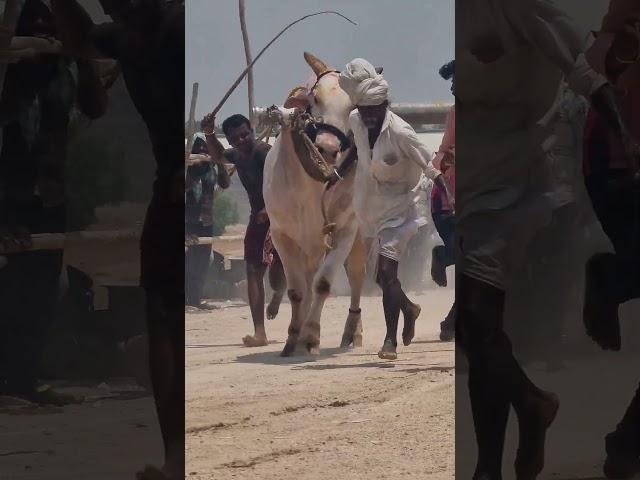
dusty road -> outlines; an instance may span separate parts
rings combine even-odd
[[[249,307],[237,307],[186,316],[187,341],[187,384],[186,403],[187,425],[187,479],[298,479],[303,480],[395,478],[420,479],[454,478],[454,344],[438,341],[439,323],[446,313],[453,298],[453,289],[439,289],[414,298],[424,307],[416,327],[414,345],[399,348],[399,359],[394,362],[380,361],[376,355],[385,331],[380,297],[364,298],[362,304],[365,344],[363,348],[344,352],[337,350],[348,307],[348,299],[344,297],[330,298],[325,308],[322,325],[322,354],[316,359],[301,357],[282,359],[279,354],[285,340],[290,310],[288,303],[283,305],[278,318],[267,323],[271,346],[254,349],[243,348],[241,338],[251,330]]]
[[[65,480],[73,478],[99,480],[131,480],[135,478],[135,473],[147,464],[159,464],[162,460],[162,444],[153,399],[149,394],[127,380],[121,382],[113,380],[108,384],[96,382],[60,382],[55,385],[59,391],[83,396],[87,399],[83,404],[63,407],[37,407],[26,402],[8,397],[0,397],[0,480]]]

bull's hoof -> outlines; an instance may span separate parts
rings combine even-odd
[[[316,356],[320,354],[320,343],[318,337],[311,334],[303,336],[298,343],[301,350],[303,354],[309,355]]]
[[[343,336],[340,346],[341,349],[358,348],[362,347],[363,343],[363,339],[362,335],[357,334],[352,336]]]
[[[296,351],[297,341],[295,340],[287,340],[287,341],[280,355],[282,357],[290,357],[294,355]]]
[[[319,344],[307,343],[306,346],[306,350],[307,354],[312,356],[316,356],[320,355],[320,349]]]
[[[341,341],[340,348],[343,349],[348,349],[354,342],[354,338],[352,337],[347,336],[343,336]]]

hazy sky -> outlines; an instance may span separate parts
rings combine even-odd
[[[450,85],[438,76],[438,68],[451,59],[454,53],[454,0],[246,0],[246,14],[252,52],[254,56],[287,24],[304,15],[323,10],[335,10],[358,22],[357,28],[335,14],[313,17],[292,27],[259,59],[254,68],[256,102],[258,106],[281,104],[291,89],[305,81],[312,72],[303,59],[303,51],[309,51],[333,67],[341,70],[354,57],[364,57],[377,66],[383,66],[385,77],[389,82],[391,99],[395,102],[451,102]],[[186,117],[193,82],[200,82],[197,110],[197,120],[213,109],[246,65],[239,21],[237,0],[186,0]],[[219,114],[219,121],[234,113],[248,114],[247,87],[244,81],[231,96]]]

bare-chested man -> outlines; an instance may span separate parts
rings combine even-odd
[[[266,263],[264,257],[265,242],[269,231],[269,219],[266,212],[262,189],[264,164],[270,145],[264,142],[257,142],[248,119],[241,115],[233,115],[223,122],[222,129],[232,148],[226,150],[214,134],[214,118],[210,115],[203,119],[202,126],[214,162],[228,162],[236,167],[240,179],[248,195],[251,210],[251,214],[244,241],[244,257],[247,271],[248,293],[255,333],[244,337],[243,342],[248,347],[265,346],[268,342],[264,323],[265,309],[264,275],[266,271]],[[276,317],[286,286],[283,266],[275,250],[269,271],[270,284],[274,290],[274,295],[267,309],[267,316],[271,319]]]

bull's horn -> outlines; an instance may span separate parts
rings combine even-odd
[[[313,71],[318,77],[331,70],[326,64],[310,53],[306,52],[304,54],[305,61],[309,64]]]

